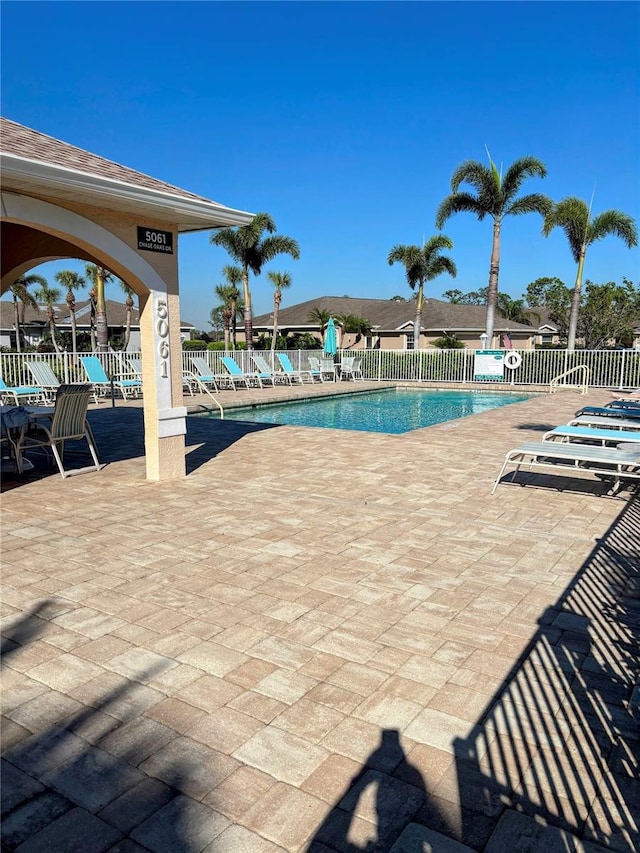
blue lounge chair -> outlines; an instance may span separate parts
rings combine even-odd
[[[314,380],[310,371],[306,370],[296,370],[293,366],[287,354],[282,354],[278,353],[277,356],[279,362],[283,373],[292,381],[297,381],[301,383],[307,381],[313,384]]]
[[[37,386],[8,386],[0,376],[0,401],[4,404],[25,405],[23,404],[43,402],[44,398],[43,389]]]
[[[222,356],[221,361],[228,373],[229,379],[233,384],[234,390],[237,390],[237,384],[243,384],[247,388],[254,386],[263,387],[261,377],[255,372],[247,372],[243,371],[234,359],[230,356]]]
[[[612,403],[602,407],[596,406],[586,406],[575,412],[575,417],[579,417],[585,415],[595,415],[603,417],[623,418],[640,418],[640,405],[632,403],[624,406]]]
[[[142,392],[142,383],[140,379],[134,378],[122,378],[125,374],[116,374],[111,378],[108,377],[100,359],[96,355],[90,356],[80,356],[79,359],[85,371],[88,380],[92,385],[95,393],[104,396],[110,393],[112,388],[119,390],[125,400],[129,396],[136,397]]]
[[[214,374],[206,359],[201,356],[192,356],[191,363],[194,369],[193,375],[197,378],[198,382],[207,387],[212,386],[215,391],[221,390],[220,388],[233,386],[227,375]]]
[[[629,443],[636,443],[640,448],[640,432],[630,430],[602,429],[577,425],[563,425],[555,428],[545,433],[542,438],[543,441],[554,441],[558,439],[562,441],[593,442],[598,441],[602,446]]]

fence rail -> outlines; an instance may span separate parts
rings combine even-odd
[[[549,386],[553,378],[583,364],[588,368],[590,376],[589,387],[634,388],[640,387],[640,352],[633,350],[578,350],[570,353],[565,350],[520,350],[521,364],[514,370],[505,370],[504,384],[512,386]],[[474,381],[474,350],[416,350],[412,351],[358,350],[357,355],[362,357],[362,372],[365,379],[376,381],[386,380],[408,382],[470,383]],[[6,384],[12,386],[35,384],[27,365],[28,361],[40,361],[48,363],[62,382],[80,382],[88,380],[81,364],[71,353],[0,353],[0,373]],[[111,352],[98,354],[108,375],[134,373],[128,363],[128,358],[141,358],[140,353],[126,353]],[[225,373],[220,357],[226,354],[218,350],[200,351],[184,351],[182,355],[183,369],[191,370],[191,356],[204,357],[214,373]],[[309,350],[286,351],[296,369],[309,369],[309,356],[322,356],[321,352]],[[248,351],[238,350],[232,353],[242,369],[248,371],[255,370]],[[272,352],[260,351],[267,361],[272,364]],[[353,355],[357,351],[344,351],[345,355]]]

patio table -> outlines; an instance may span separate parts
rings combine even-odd
[[[17,473],[21,473],[32,468],[32,464],[22,456],[21,448],[29,424],[35,422],[41,418],[51,418],[54,412],[54,407],[22,406],[14,406],[2,405],[0,409],[0,432],[2,439],[7,441],[10,446],[12,455],[15,462]]]

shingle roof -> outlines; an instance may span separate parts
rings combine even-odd
[[[112,300],[106,300],[107,315],[109,326],[117,327],[126,325],[126,308],[123,303]],[[2,299],[0,303],[0,329],[9,330],[14,327],[14,308],[12,300]],[[48,324],[47,310],[45,306],[39,306],[38,310],[25,306],[25,325],[39,323]],[[77,300],[75,311],[78,326],[89,326],[90,310],[90,300]],[[54,306],[57,327],[65,329],[70,327],[69,311],[65,301]],[[132,308],[131,321],[132,326],[139,326],[139,312],[137,308]],[[193,324],[180,320],[181,328],[192,327]]]
[[[0,151],[19,157],[75,170],[90,175],[114,179],[131,185],[164,192],[185,198],[208,202],[207,198],[192,193],[67,143],[29,128],[0,116]]]
[[[366,319],[377,332],[383,331],[390,332],[412,325],[415,317],[415,302],[411,300],[404,302],[390,300],[324,296],[289,307],[281,308],[279,315],[279,326],[300,329],[305,327],[318,329],[318,324],[308,320],[310,312],[317,309],[337,315],[348,314]],[[487,312],[485,306],[461,305],[433,299],[426,299],[422,315],[422,327],[425,331],[437,333],[448,331],[484,331]],[[495,332],[523,330],[532,333],[532,327],[505,320],[497,314],[495,324]],[[270,314],[263,314],[253,319],[254,329],[261,326],[271,328],[273,321]]]

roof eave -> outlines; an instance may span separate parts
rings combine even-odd
[[[81,201],[86,194],[88,203],[95,204],[97,199],[105,200],[114,199],[130,204],[142,212],[161,212],[164,218],[173,219],[177,224],[179,232],[206,230],[211,228],[232,227],[248,224],[255,215],[248,212],[232,209],[205,199],[201,200],[140,186],[117,180],[11,154],[3,151],[0,155],[0,168],[3,178],[3,188],[10,193],[12,177],[23,186],[33,183],[40,193],[49,188],[54,196],[61,190],[73,190]]]

